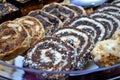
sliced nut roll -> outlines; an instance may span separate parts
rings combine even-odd
[[[77,60],[76,64],[75,69],[82,69],[84,65],[87,61],[86,56],[88,56],[90,51],[91,51],[91,46],[93,45],[89,35],[83,31],[79,30],[75,28],[65,27],[66,28],[61,28],[56,31],[53,35],[54,36],[59,37],[62,41],[67,42],[72,46],[74,47],[77,53],[75,53],[76,58]]]
[[[110,32],[109,39],[114,33],[114,32],[120,28],[120,20],[114,16],[109,14],[110,13],[102,12],[96,12],[92,14],[90,14],[90,18],[91,17],[97,20],[101,18],[106,20],[110,20],[108,21],[111,22],[109,28]],[[103,21],[104,20],[100,21],[103,22]]]
[[[78,15],[76,13],[70,9],[66,7],[61,5],[62,4],[56,3],[53,3],[49,4],[45,6],[44,6],[42,10],[49,13],[54,15],[58,17],[62,22],[66,22],[65,21],[74,17]],[[65,18],[65,20],[63,20],[64,16],[68,18]],[[57,14],[56,12],[57,10]]]
[[[63,26],[63,24],[60,19],[59,19],[55,16],[43,11],[39,10],[34,10],[36,11],[31,11],[28,15],[36,18],[42,23],[45,29],[46,35],[47,36],[51,35],[54,31]],[[48,27],[47,25],[48,23]],[[46,23],[47,23],[47,24],[46,25]]]
[[[0,25],[0,59],[3,60],[9,60],[14,58],[19,55],[23,54],[30,46],[31,40],[30,36],[26,29],[20,24],[16,23],[12,21],[7,21],[5,22]]]
[[[71,4],[65,4],[63,3],[62,5],[74,11],[77,15],[78,16],[83,16],[87,15],[85,10],[82,6],[78,6]]]
[[[24,61],[24,65],[27,67],[36,69],[40,70],[53,71],[70,71],[72,68],[73,63],[74,59],[74,52],[73,48],[70,48],[72,47],[65,45],[67,44],[61,41],[60,40],[60,39],[52,37],[47,37],[45,38],[39,42],[32,48],[28,51]],[[54,74],[42,73],[43,76],[48,79],[56,79],[54,80],[67,76],[64,74]]]
[[[38,41],[44,37],[44,33],[45,33],[43,25],[39,22],[36,18],[28,16],[24,16],[24,17],[19,18],[15,20],[16,22],[22,24],[26,29],[29,33],[31,37],[31,43],[32,41],[31,46],[32,46],[36,44],[37,42]]]
[[[95,42],[99,41],[105,38],[106,37],[105,34],[106,36],[106,31],[105,26],[101,23],[91,18],[87,17],[76,17],[72,19],[71,20],[66,22],[64,25],[65,26],[71,26],[76,27],[80,25],[86,25],[94,28],[94,29],[97,33],[97,35],[95,39]],[[90,35],[91,35],[91,34],[90,33]]]

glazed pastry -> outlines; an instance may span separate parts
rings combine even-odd
[[[92,32],[93,30],[92,29],[93,27],[95,31],[96,29],[97,35],[95,39],[95,42],[99,41],[105,38],[106,33],[106,29],[104,25],[103,25],[99,22],[91,18],[87,17],[76,17],[72,19],[71,20],[66,22],[64,25],[65,26],[73,27],[71,26],[76,27],[78,27],[80,25],[86,25],[92,27],[91,30]],[[86,30],[83,31],[86,31],[87,32]],[[87,33],[91,33],[89,32]],[[92,34],[88,34],[90,35]],[[89,29],[90,31],[90,28]]]
[[[90,49],[91,51],[91,46],[93,45],[89,35],[83,31],[79,30],[75,28],[67,27],[59,29],[53,34],[53,36],[59,37],[62,41],[67,42],[74,48],[75,48],[75,49],[77,53],[75,55],[77,60],[76,65],[74,68],[77,69],[82,69],[84,65],[87,61],[85,58],[88,54],[89,56]]]
[[[73,11],[72,10],[66,7],[61,5],[61,4],[58,3],[52,3],[45,6],[42,8],[42,10],[51,14],[52,14],[58,17],[62,22],[65,22],[66,20],[70,19],[78,15]],[[67,18],[65,18],[65,20],[63,20],[64,16],[66,16]],[[56,13],[56,11],[58,12]],[[63,14],[61,15],[61,14]],[[62,16],[63,15],[63,16]]]
[[[60,21],[62,20],[60,20],[55,16],[40,10],[34,10],[36,11],[31,11],[28,15],[36,18],[42,23],[45,29],[46,35],[47,36],[51,35],[51,34],[59,28],[63,26],[63,23]],[[48,23],[48,27],[47,25]],[[42,19],[41,20],[41,18],[42,18]],[[47,24],[46,25],[46,23],[47,23]]]
[[[120,41],[118,40],[109,40],[111,39],[103,41],[97,43],[95,47],[91,53],[92,56],[94,61],[95,61],[98,66],[102,67],[106,67],[114,65],[120,63]]]
[[[39,21],[39,20],[36,19],[36,18],[28,16],[24,16],[24,17],[19,18],[13,21],[17,21],[15,22],[22,24],[26,29],[28,31],[31,38],[31,43],[32,41],[31,46],[35,45],[37,41],[38,41],[44,37],[44,31],[45,33],[43,26]]]
[[[110,15],[109,13],[103,12],[95,12],[91,14],[90,13],[90,17],[94,18],[96,20],[101,22],[105,25],[108,25],[106,26],[107,32],[107,38],[110,38],[114,33],[114,32],[120,28],[119,25],[120,27],[120,20],[114,16]],[[110,32],[109,33],[109,31],[110,31]]]
[[[21,13],[20,11],[19,8],[16,7],[17,7],[9,3],[6,3],[5,5],[3,3],[0,3],[0,23],[4,22],[4,21],[7,21],[7,20],[12,20],[18,17],[21,17]],[[7,4],[7,5],[6,4]],[[6,6],[5,6],[6,5]],[[11,17],[12,16],[12,17]]]
[[[85,9],[81,6],[76,6],[72,4],[65,4],[63,3],[62,5],[72,10],[77,14],[79,15],[77,16],[85,16],[86,14],[86,13]]]
[[[9,60],[16,57],[17,56],[22,54],[30,47],[31,39],[30,41],[30,36],[25,28],[21,25],[12,21],[8,21],[3,23],[0,25],[0,59],[3,60]]]
[[[68,71],[72,69],[72,65],[75,63],[74,60],[75,62],[74,57],[74,49],[68,45],[64,42],[63,43],[60,39],[53,37],[47,37],[45,38],[39,42],[32,48],[28,51],[24,61],[24,66],[31,68],[33,68],[39,70],[54,71]],[[60,79],[66,76],[63,74],[56,74],[42,73],[42,77],[43,76],[48,79]]]

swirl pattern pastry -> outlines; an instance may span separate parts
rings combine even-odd
[[[47,37],[45,38],[36,44],[34,47],[29,50],[26,56],[24,63],[24,65],[29,67],[32,68],[40,70],[55,71],[69,71],[72,67],[73,62],[74,64],[73,60],[74,62],[74,52],[73,48],[69,46],[65,43],[56,38],[52,37]],[[54,79],[54,78],[57,79],[61,78],[61,77],[65,75],[54,74],[48,75],[50,74],[44,74],[43,72],[43,76],[46,78],[49,78],[47,77]]]
[[[62,5],[72,10],[77,14],[79,15],[77,16],[85,16],[86,14],[86,12],[84,8],[80,6],[76,6],[72,4],[65,4],[63,3]]]
[[[34,10],[36,11],[31,11],[28,15],[36,18],[42,23],[45,29],[46,33],[46,35],[51,35],[54,31],[63,26],[63,23],[60,21],[62,20],[60,20],[55,16],[43,11],[39,10]]]
[[[120,6],[120,0],[115,0],[111,3],[115,5]]]
[[[49,13],[54,15],[58,17],[62,22],[66,22],[65,21],[74,17],[78,15],[73,11],[70,9],[66,7],[61,5],[61,4],[56,3],[52,3],[50,4],[49,4],[45,6],[44,6],[42,10]],[[57,14],[56,12],[57,10]],[[65,18],[66,17],[68,18]],[[64,21],[64,19],[65,19],[65,20]]]
[[[73,26],[76,27],[80,25],[86,25],[91,27],[94,28],[94,29],[97,33],[97,35],[95,39],[95,42],[99,41],[105,38],[106,32],[105,26],[102,26],[104,25],[99,22],[91,18],[87,17],[76,17],[74,18],[69,21],[68,21],[63,25],[66,26],[71,26],[69,27]],[[91,31],[92,31],[92,30],[91,29]]]
[[[22,24],[26,29],[29,33],[29,34],[31,37],[31,43],[32,41],[31,46],[32,46],[36,44],[36,42],[44,37],[44,31],[45,33],[43,26],[36,18],[28,16],[24,16],[24,17],[19,18],[15,20],[16,22]]]
[[[100,19],[102,19],[101,22],[104,23],[103,21],[105,21],[110,22],[107,24],[111,25],[107,27],[109,27],[110,34],[106,34],[110,36],[107,38],[109,38],[113,35],[111,34],[115,34],[113,33],[120,28],[119,25],[120,27],[120,20],[114,16],[109,14],[110,13],[102,12],[96,12],[91,14],[90,13],[90,17],[91,17],[95,19],[100,21]],[[108,31],[108,30],[107,29],[107,31]]]
[[[86,57],[90,51],[92,44],[92,40],[91,42],[90,37],[91,36],[87,35],[88,34],[83,31],[79,30],[75,28],[66,27],[64,28],[59,29],[52,35],[58,37],[62,40],[62,41],[67,42],[72,46],[74,47],[77,52],[75,55],[76,55],[77,62],[76,65],[75,69],[82,69],[82,68],[85,63],[84,64],[83,61],[85,62],[84,59],[85,55]]]
[[[109,13],[110,12],[120,13],[120,7],[112,4],[103,4],[105,5],[101,5],[101,7],[99,7],[96,11],[102,12],[105,11]]]
[[[30,36],[26,29],[21,25],[16,23],[12,21],[8,21],[3,23],[0,25],[0,59],[3,60],[9,60],[16,57],[16,56],[21,54],[25,52],[30,46],[31,40],[30,41]]]

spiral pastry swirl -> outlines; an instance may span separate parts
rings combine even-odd
[[[16,57],[16,56],[25,52],[30,46],[31,40],[30,41],[30,36],[26,29],[21,25],[16,23],[12,21],[7,21],[3,23],[0,25],[0,59],[3,60],[9,60]]]

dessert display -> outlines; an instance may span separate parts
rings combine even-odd
[[[120,17],[119,12],[120,14],[119,0],[115,1],[111,3],[104,4],[95,8],[90,8],[90,10],[85,8],[68,3],[55,3],[61,1],[59,0],[34,0],[36,1],[28,0],[13,0],[13,2],[10,0],[6,0],[9,2],[8,5],[10,7],[5,7],[3,3],[0,3],[1,15],[0,34],[0,60],[5,61],[7,61],[15,58],[20,55],[22,55],[25,59],[23,60],[24,68],[39,71],[43,70],[43,72],[39,74],[41,76],[49,80],[64,79],[68,77],[70,73],[67,73],[68,72],[70,71],[83,70],[85,66],[89,61],[93,61],[94,62],[100,67],[106,67],[114,65],[119,63],[120,42],[119,41],[120,33],[119,28],[120,30]],[[58,72],[57,74],[53,74],[49,72]],[[13,16],[9,15],[11,14],[15,14]],[[15,19],[10,19],[10,17],[14,18]],[[64,74],[60,72],[66,72]],[[8,18],[5,16],[8,15]],[[16,16],[18,17],[13,17]]]

